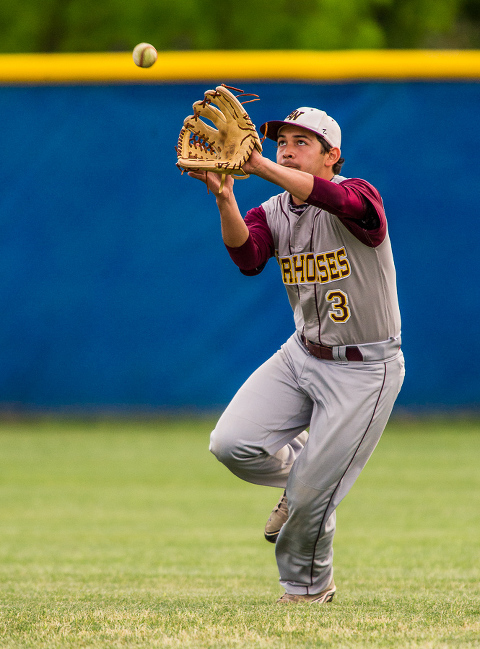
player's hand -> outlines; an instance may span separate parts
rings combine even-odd
[[[222,175],[214,172],[198,171],[189,171],[188,176],[201,181],[207,185],[208,190],[212,192],[216,196],[227,197],[233,189],[234,180],[231,175],[222,176]],[[225,178],[222,191],[220,194],[220,188],[223,176]]]
[[[261,153],[257,149],[253,149],[253,150],[248,160],[243,164],[242,169],[246,174],[251,174],[256,175],[256,173],[259,169],[264,159]]]

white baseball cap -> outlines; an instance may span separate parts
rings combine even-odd
[[[289,125],[296,125],[319,135],[325,139],[331,146],[340,148],[341,144],[341,130],[337,122],[324,111],[315,108],[307,107],[300,107],[292,112],[282,121],[271,121],[267,122],[260,127],[260,132],[276,142],[279,130],[282,126]]]

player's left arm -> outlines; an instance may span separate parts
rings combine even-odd
[[[313,191],[314,176],[309,173],[283,166],[265,157],[256,150],[253,150],[249,158],[242,168],[245,173],[255,175],[263,179],[278,185],[291,194],[304,202]]]
[[[306,202],[321,208],[337,216],[346,228],[360,240],[367,245],[375,247],[381,243],[385,238],[387,230],[387,223],[382,199],[377,189],[365,180],[357,178],[350,178],[343,181],[338,184],[315,177],[313,190]]]
[[[278,185],[291,194],[302,201],[321,208],[341,218],[352,218],[360,221],[369,216],[373,202],[375,213],[381,213],[382,209],[378,210],[378,205],[382,203],[377,191],[368,183],[359,179],[348,179],[339,184],[320,178],[309,173],[281,165],[266,158],[255,149],[242,169],[247,173],[253,174]],[[377,223],[373,222],[373,227],[377,227]]]

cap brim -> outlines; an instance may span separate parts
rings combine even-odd
[[[278,136],[278,132],[281,127],[290,125],[291,126],[296,126],[310,132],[317,136],[323,137],[323,139],[327,141],[330,146],[334,146],[324,135],[322,136],[316,131],[300,124],[296,124],[292,121],[272,121],[264,123],[259,129],[261,134],[272,140],[277,141]]]
[[[293,122],[281,121],[269,121],[260,126],[260,130],[261,134],[272,140],[276,141],[278,136],[278,131],[282,126],[287,125],[291,125]]]

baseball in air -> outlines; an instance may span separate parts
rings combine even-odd
[[[139,43],[133,50],[133,58],[134,62],[138,67],[147,68],[151,67],[155,63],[157,59],[157,51],[154,46],[148,43]]]

